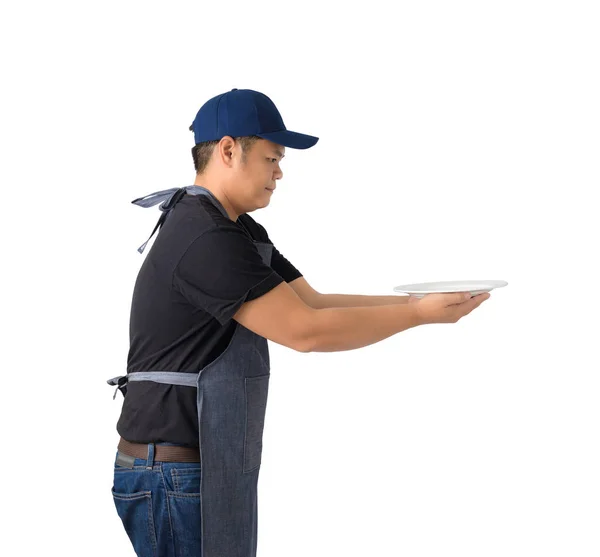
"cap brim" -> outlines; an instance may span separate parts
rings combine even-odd
[[[258,136],[283,146],[295,149],[306,149],[315,145],[319,139],[318,137],[304,134],[287,130],[283,130],[281,131],[257,134]]]

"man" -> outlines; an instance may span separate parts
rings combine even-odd
[[[160,191],[132,202],[145,207],[161,203],[160,232],[139,271],[132,298],[127,375],[108,380],[125,394],[117,430],[121,436],[114,465],[113,497],[120,518],[138,556],[150,556],[255,557],[257,544],[257,488],[270,369],[267,339],[300,352],[349,350],[373,344],[406,329],[428,323],[455,323],[489,297],[488,293],[471,298],[462,294],[431,294],[419,300],[411,297],[322,294],[313,289],[298,270],[275,248],[265,229],[248,214],[268,205],[282,177],[281,163],[286,148],[305,149],[315,145],[319,138],[287,130],[274,103],[258,91],[233,89],[204,103],[190,128],[194,133],[196,178],[192,186]]]

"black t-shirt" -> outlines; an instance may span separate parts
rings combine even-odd
[[[236,324],[232,317],[245,302],[260,297],[284,281],[290,282],[303,275],[274,247],[270,266],[265,264],[252,240],[272,243],[264,227],[247,214],[240,215],[235,222],[225,216],[208,196],[186,194],[168,214],[142,264],[134,287],[130,318],[130,346],[127,365],[127,372],[152,371],[175,371],[196,373],[220,355],[231,340]],[[147,381],[128,383],[117,431],[126,440],[140,443],[167,442],[198,446],[198,422],[195,387],[170,385]]]

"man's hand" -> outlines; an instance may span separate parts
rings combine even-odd
[[[452,293],[430,293],[418,300],[414,310],[420,315],[421,324],[446,323],[455,323],[463,317],[469,314],[491,296],[488,292],[484,292],[477,295],[473,296],[468,292],[456,292]]]

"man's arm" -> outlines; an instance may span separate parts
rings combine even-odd
[[[367,295],[326,294],[318,294],[317,303],[317,308],[348,307],[373,306],[395,304],[407,304],[410,296],[394,295],[387,296]]]
[[[364,295],[328,294],[324,294],[320,293],[310,286],[304,277],[300,277],[289,283],[289,284],[303,301],[306,304],[315,309],[320,309],[336,307],[352,307],[371,306],[395,304],[407,304],[409,296],[394,295],[386,296]]]
[[[425,323],[415,304],[395,304],[366,307],[351,307],[315,309],[304,303],[288,283],[282,282],[265,294],[243,304],[233,317],[238,322],[255,333],[277,343],[302,352],[328,352],[357,349],[378,342],[399,332]]]

